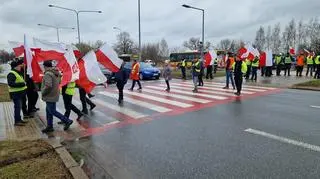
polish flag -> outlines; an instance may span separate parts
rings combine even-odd
[[[97,60],[97,56],[94,51],[90,51],[81,59],[80,59],[78,63],[80,71],[79,80],[76,81],[77,85],[83,88],[84,88],[87,93],[90,93],[96,85],[103,83],[107,81],[106,77],[105,77],[100,68],[99,64]]]
[[[269,67],[273,66],[273,55],[271,50],[268,50],[265,52],[266,56],[266,66]]]
[[[245,47],[241,47],[238,51],[237,56],[239,58],[242,60],[244,60],[248,57],[249,53]]]
[[[80,59],[82,57],[82,53],[80,51],[75,45],[71,45],[75,56],[77,58],[75,59]]]
[[[250,44],[248,44],[243,48],[239,50],[242,52],[241,58],[244,59],[250,59],[248,60],[253,61],[256,55],[257,56],[259,57],[260,55],[259,51]]]
[[[205,62],[204,66],[205,64],[205,67],[210,66],[208,65],[213,65],[214,63],[214,61],[217,57],[217,55],[215,51],[214,50],[207,53],[204,55]]]
[[[34,38],[34,42],[35,46],[40,49],[40,51],[36,53],[37,61],[39,62],[49,60],[55,60],[57,63],[56,67],[63,73],[62,80],[60,85],[63,86],[72,81],[79,79],[79,67],[77,61],[77,60],[73,51],[73,47],[71,45],[67,45],[60,43],[53,43],[46,41]]]
[[[14,52],[16,57],[22,57],[24,53],[24,43],[13,41],[8,41],[9,45],[13,50]]]
[[[104,44],[100,49],[96,51],[96,54],[98,62],[100,63],[106,68],[113,72],[118,72],[120,68],[122,63],[123,63],[123,60],[119,58],[117,54],[114,50],[114,49],[109,46],[110,45]]]
[[[296,54],[295,53],[295,49],[292,47],[290,47],[289,53],[292,55]]]

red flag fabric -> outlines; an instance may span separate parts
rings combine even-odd
[[[260,54],[260,58],[259,65],[261,67],[265,67],[266,65],[266,53],[265,52],[261,52]]]
[[[241,60],[245,60],[247,56],[244,55],[247,53],[247,49],[243,47],[242,47],[238,50],[237,57],[241,59]]]
[[[113,72],[118,72],[120,68],[122,63],[123,63],[123,60],[120,59],[115,51],[111,47],[106,44],[104,44],[97,52],[96,50],[96,54],[98,62],[100,63],[106,68]]]
[[[76,80],[76,84],[84,89],[88,93],[90,93],[96,85],[96,84],[88,80],[87,74],[85,68],[84,60],[82,59],[81,58],[78,62],[80,73],[79,78],[80,79]]]
[[[295,53],[295,49],[292,47],[290,47],[289,53],[292,55],[296,54]]]
[[[21,57],[24,53],[24,44],[20,42],[10,41],[9,40],[9,44],[11,48],[12,48],[14,52],[16,57]]]
[[[207,52],[204,56],[204,60],[205,60],[204,66],[206,67],[210,65],[213,65],[214,63],[214,59],[218,58],[217,57],[217,53],[216,55],[215,51],[211,51]]]
[[[98,84],[100,84],[106,82],[107,80],[103,73],[101,71],[100,67],[98,63],[96,53],[95,55],[94,51],[91,51],[85,55],[82,59],[80,59],[78,63],[80,71],[79,80],[76,81],[77,85],[83,88],[84,88],[87,93],[90,93],[94,87]]]

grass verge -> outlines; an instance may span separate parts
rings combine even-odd
[[[72,177],[68,170],[64,165],[60,157],[51,146],[44,141],[40,140],[36,140],[34,141],[4,141],[0,142],[0,149],[1,147],[0,156],[0,179],[5,178],[35,178],[33,179],[42,178],[72,178]]]
[[[293,86],[300,87],[307,87],[320,88],[320,80],[312,80],[305,82],[296,84]]]
[[[0,84],[0,102],[7,102],[11,101],[9,94],[8,88],[7,84]]]

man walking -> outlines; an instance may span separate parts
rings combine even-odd
[[[302,74],[303,71],[305,58],[302,52],[301,52],[299,56],[297,57],[296,70],[296,76],[300,76],[301,78]]]
[[[163,72],[163,76],[165,80],[167,86],[166,91],[169,92],[170,92],[170,86],[169,82],[172,78],[171,74],[171,70],[169,62],[169,60],[166,60],[165,63],[164,71]]]
[[[124,67],[125,63],[124,61],[121,66],[119,71],[116,74],[115,72],[116,85],[119,92],[118,103],[121,104],[123,103],[123,91],[124,87],[127,82],[129,75],[125,69]]]
[[[201,68],[200,65],[200,61],[196,58],[193,63],[192,66],[192,77],[194,85],[194,89],[193,92],[196,93],[198,92],[198,87],[197,89],[198,83],[198,77],[200,74],[201,69],[199,68]]]
[[[275,58],[276,68],[276,74],[277,76],[281,76],[281,72],[283,64],[283,60],[281,52],[279,56],[278,54]]]
[[[237,90],[236,94],[235,92],[234,94],[238,96],[242,95],[241,94],[243,78],[243,74],[246,74],[247,70],[247,66],[245,62],[244,62],[239,58],[237,58],[235,63],[233,65],[234,77]]]
[[[307,69],[306,76],[308,76],[310,70],[310,76],[313,76],[313,63],[314,65],[313,61],[313,57],[310,53],[307,57]]]
[[[58,70],[53,67],[51,61],[45,61],[43,64],[45,71],[41,87],[42,99],[42,100],[46,102],[46,107],[47,127],[41,132],[46,133],[52,132],[54,131],[53,126],[53,116],[57,117],[58,118],[62,121],[65,126],[64,125],[64,130],[68,130],[73,121],[66,117],[56,110],[56,104],[59,100],[59,87],[61,76]]]
[[[137,82],[139,86],[138,90],[142,90],[142,86],[141,86],[139,74],[140,74],[140,64],[136,61],[138,60],[134,60],[134,63],[132,64],[132,68],[130,76],[130,79],[132,79],[132,85],[130,89],[128,90],[133,91],[134,87],[135,87],[135,83]]]
[[[90,106],[90,111],[94,109],[96,106],[87,96],[87,94],[85,90],[86,89],[84,89],[80,87],[79,86],[79,90],[80,100],[82,104],[82,113],[87,114],[88,114],[88,111],[87,104],[91,105]],[[90,97],[89,93],[88,96]]]
[[[257,79],[257,72],[259,64],[259,58],[260,57],[256,56],[252,63],[252,74],[251,79],[253,82],[253,79],[256,83]]]
[[[79,120],[83,115],[81,111],[75,106],[72,104],[72,100],[74,93],[75,95],[75,91],[76,83],[74,82],[69,82],[68,84],[62,87],[62,93],[65,109],[65,111],[64,116],[68,118],[70,117],[71,110],[77,114],[78,116],[76,120]]]
[[[246,61],[245,62],[247,66],[246,78],[244,79],[249,80],[250,75],[251,71],[251,69],[252,65],[251,67],[252,63],[248,58],[244,60]]]
[[[213,77],[213,66],[209,64],[207,67],[206,75],[206,79],[209,79],[209,77],[212,81]],[[216,60],[214,59],[213,59],[214,61]]]
[[[287,54],[284,61],[285,63],[285,75],[284,73],[285,77],[288,73],[288,76],[290,76],[290,72],[292,63],[292,58],[290,54],[288,52]]]
[[[14,125],[17,126],[23,126],[26,122],[21,119],[22,101],[23,96],[25,96],[25,93],[27,88],[26,83],[21,74],[20,73],[23,69],[23,63],[22,63],[18,61],[12,61],[11,64],[11,70],[7,76],[7,80],[8,84],[10,97],[13,101],[14,105],[14,118],[15,122]]]
[[[204,86],[203,80],[204,70],[204,66],[203,61],[199,61],[200,65],[200,73],[198,77],[199,82],[198,80],[199,83],[198,86]]]
[[[182,79],[186,80],[186,63],[185,59],[183,60],[182,61],[180,65],[181,70],[182,74]]]
[[[231,79],[231,83],[234,90],[235,89],[234,80],[232,71],[232,67],[234,63],[235,59],[234,61],[234,58],[230,52],[228,59],[227,57],[227,59],[225,68],[226,70],[226,86],[222,89],[229,89],[229,82]]]
[[[314,77],[315,79],[319,79],[320,77],[320,51],[317,56],[316,56],[314,61],[315,61],[316,68],[316,72]]]

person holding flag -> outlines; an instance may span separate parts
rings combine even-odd
[[[137,61],[135,58],[133,65],[132,63],[132,68],[130,76],[130,80],[131,78],[133,82],[132,81],[132,85],[130,89],[128,90],[133,91],[134,87],[135,87],[135,83],[137,82],[139,86],[138,90],[142,90],[142,87],[139,79],[140,69],[140,65]]]
[[[235,95],[240,96],[241,94],[243,79],[243,75],[246,74],[247,70],[247,64],[239,58],[236,58],[236,60],[234,64],[233,63],[232,68],[234,72],[234,78],[237,91],[237,92],[234,93]]]

